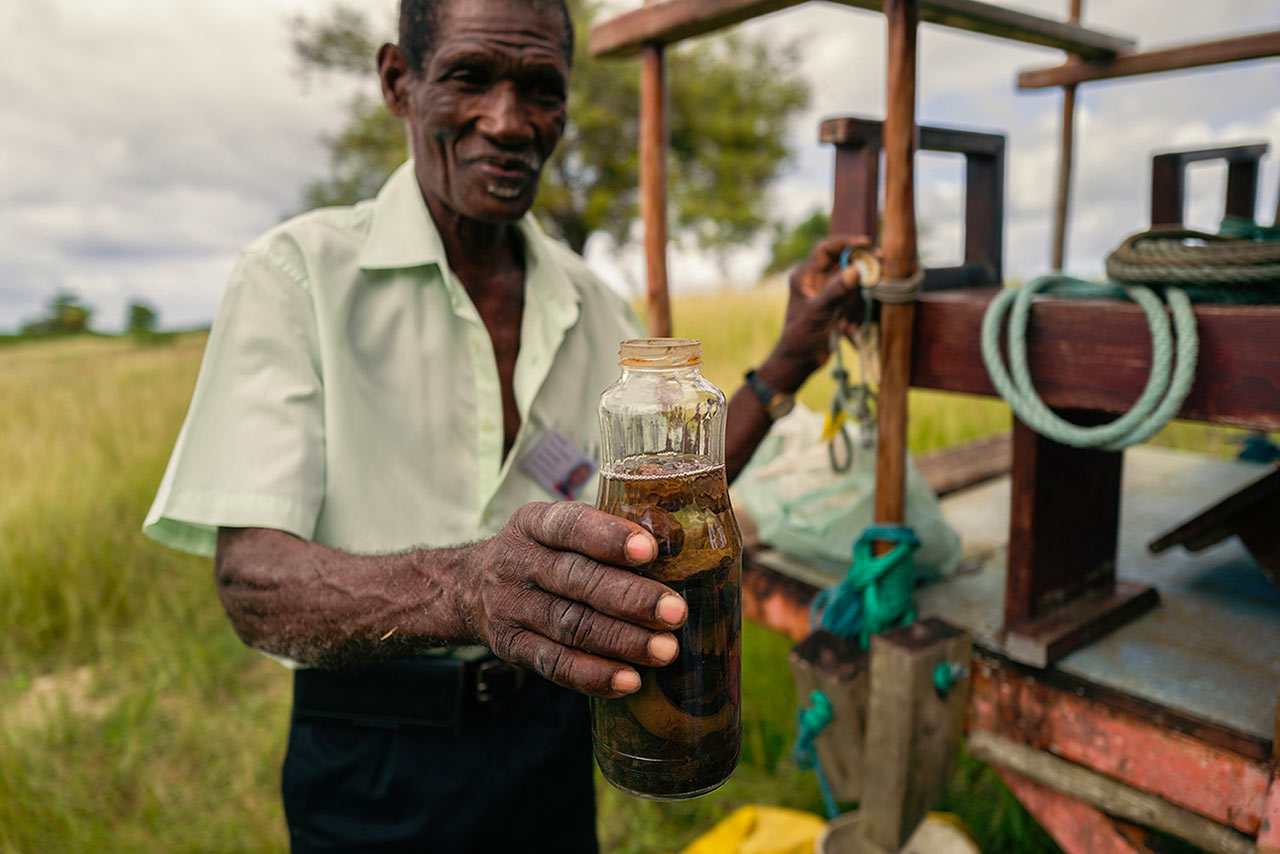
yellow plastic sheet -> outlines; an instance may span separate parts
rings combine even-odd
[[[817,838],[825,827],[826,821],[816,814],[796,810],[760,805],[747,805],[736,810],[684,849],[680,854],[811,854]]]

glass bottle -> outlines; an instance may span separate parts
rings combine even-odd
[[[657,559],[636,571],[667,584],[686,599],[689,617],[678,632],[679,655],[663,668],[638,668],[642,685],[636,693],[617,699],[592,701],[594,755],[606,779],[618,789],[652,800],[678,800],[699,796],[724,784],[736,766],[740,750],[741,536],[730,506],[724,460],[726,402],[724,394],[701,375],[701,344],[689,338],[623,340],[620,350],[621,377],[601,394],[602,459],[599,509],[637,522],[653,533],[659,544]]]

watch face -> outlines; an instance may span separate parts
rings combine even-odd
[[[766,408],[767,412],[772,420],[776,420],[786,415],[791,412],[795,404],[795,400],[793,396],[779,393],[775,393]]]

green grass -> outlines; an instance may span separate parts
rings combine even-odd
[[[153,344],[102,336],[14,342],[0,348],[0,486],[0,795],[0,850],[9,854],[134,851],[280,851],[287,845],[278,792],[278,772],[286,736],[290,678],[284,669],[241,646],[229,627],[217,599],[210,562],[162,549],[138,533],[188,404],[205,338],[194,332]],[[788,640],[750,625],[744,632],[744,741],[741,768],[722,790],[691,803],[659,805],[630,798],[600,784],[601,832],[607,851],[675,851],[741,803],[765,803],[821,811],[814,775],[797,770],[788,759],[797,704],[786,662]],[[704,340],[707,376],[731,392],[744,371],[764,357],[781,322],[782,293],[760,289],[727,297],[681,299],[674,305],[677,332]],[[971,824],[987,852],[1051,852],[1056,850],[986,768],[964,760],[944,801]],[[911,446],[917,452],[1007,429],[1010,415],[999,402],[913,392]],[[1231,452],[1220,436],[1189,425],[1175,441]],[[813,378],[800,395],[813,408],[824,409],[831,387],[825,374]]]

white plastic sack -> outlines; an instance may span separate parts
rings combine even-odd
[[[790,414],[776,422],[734,484],[733,505],[745,511],[757,527],[761,541],[794,558],[842,576],[851,565],[853,544],[873,521],[875,478],[875,447],[863,448],[855,435],[853,463],[845,473],[833,472],[828,455],[828,444],[821,439],[823,416],[797,403]],[[960,538],[943,517],[937,500],[908,455],[906,469],[906,520],[922,543],[914,558],[919,580],[928,581],[951,575],[957,566],[961,549]]]

